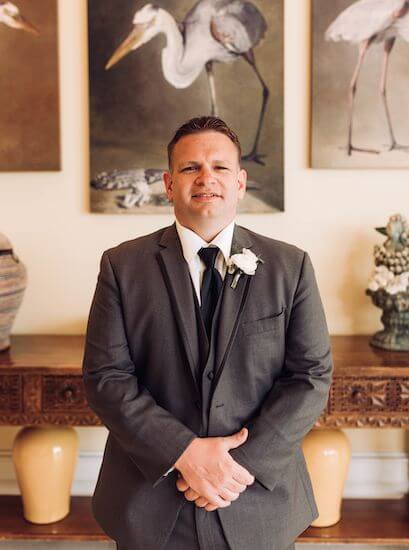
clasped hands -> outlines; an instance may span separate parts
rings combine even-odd
[[[192,441],[179,458],[174,467],[180,472],[176,485],[179,491],[183,491],[187,500],[195,502],[196,506],[204,508],[208,511],[213,511],[217,509],[229,506],[255,479],[251,473],[235,461],[228,451],[241,445],[245,442],[248,436],[248,428],[243,428],[240,432],[224,437],[197,438]]]

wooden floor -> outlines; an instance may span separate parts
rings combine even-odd
[[[386,545],[409,545],[409,495],[402,499],[381,500],[377,499],[347,499],[343,500],[342,519],[336,525],[325,528],[318,528],[310,527],[297,539],[296,543],[356,543]],[[0,540],[48,540],[95,541],[110,541],[97,524],[92,515],[90,497],[72,497],[70,514],[65,518],[57,522],[45,525],[34,525],[23,519],[21,500],[20,496],[0,495]]]

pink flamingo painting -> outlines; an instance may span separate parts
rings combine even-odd
[[[347,151],[349,156],[354,151],[379,154],[379,150],[354,146],[352,142],[354,106],[359,76],[363,62],[370,46],[375,43],[383,43],[383,59],[379,90],[381,95],[387,122],[389,137],[388,151],[397,150],[409,151],[409,147],[398,143],[394,131],[387,96],[387,77],[390,55],[398,37],[409,43],[409,0],[358,0],[341,12],[328,28],[325,34],[327,40],[348,42],[358,45],[359,51],[358,58],[349,87],[348,128],[348,142]]]

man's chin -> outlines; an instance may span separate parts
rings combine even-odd
[[[218,204],[209,202],[208,203],[202,202],[204,203],[200,203],[192,204],[192,208],[191,211],[194,216],[218,216],[222,215],[223,211],[221,204],[219,202]]]
[[[218,219],[222,219],[223,217],[223,212],[220,212],[222,211],[210,208],[208,209],[204,209],[199,212],[195,212],[195,218],[198,219],[204,219],[202,220],[211,219],[213,220]]]

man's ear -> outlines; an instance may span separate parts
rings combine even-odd
[[[238,175],[238,195],[239,199],[245,198],[244,197],[246,191],[247,175],[247,171],[244,169],[240,169]]]
[[[169,171],[165,171],[163,174],[163,179],[167,196],[169,202],[173,202],[173,185],[171,173]]]

